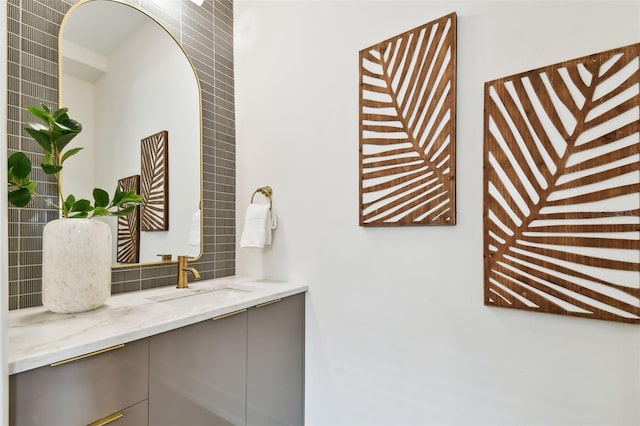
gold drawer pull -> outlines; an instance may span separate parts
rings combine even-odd
[[[236,311],[225,314],[220,315],[213,318],[212,319],[213,321],[233,316],[247,311],[247,309],[242,309],[237,311]]]
[[[124,344],[120,344],[115,346],[107,348],[86,354],[67,359],[50,364],[50,367],[54,367],[73,362],[79,360],[97,355],[114,350],[122,348],[126,345]]]
[[[262,307],[279,302],[282,300],[280,299],[276,299],[274,300],[260,304],[259,304],[254,307],[258,308]]]
[[[121,412],[117,412],[115,413],[110,415],[94,422],[87,425],[88,426],[103,426],[108,424],[123,417],[125,415]]]

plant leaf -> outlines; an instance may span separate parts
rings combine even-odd
[[[46,154],[45,152],[43,159],[43,163],[49,165],[54,165],[55,163],[55,156],[53,153],[47,152]]]
[[[47,131],[43,130],[38,130],[31,127],[25,127],[25,131],[30,134],[37,143],[47,152],[52,152],[52,144],[51,140],[50,135]]]
[[[88,218],[88,212],[84,211],[82,212],[81,212],[68,216],[70,218]]]
[[[63,107],[54,112],[52,115],[55,121],[60,121],[60,118],[66,116],[69,108]]]
[[[117,216],[123,216],[127,215],[133,211],[138,206],[134,205],[130,205],[132,206],[128,206],[117,211],[111,212],[112,215]]]
[[[61,158],[61,162],[60,163],[62,164],[70,157],[76,154],[82,150],[84,148],[80,147],[78,147],[69,150],[64,153]]]
[[[80,132],[71,132],[69,133],[61,134],[54,143],[57,148],[58,152],[62,152],[66,146],[70,143],[72,139],[76,137],[79,133]]]
[[[109,194],[104,190],[99,188],[95,188],[93,191],[93,195],[95,202],[95,206],[98,207],[107,207],[109,204]]]
[[[123,192],[120,188],[118,184],[116,187],[112,201],[112,204],[115,205],[119,205],[122,199],[126,194],[126,192]]]
[[[13,191],[8,192],[8,199],[10,203],[17,207],[24,207],[30,202],[31,198],[31,192],[26,188],[20,188]]]
[[[46,105],[43,104],[41,105],[42,109],[37,108],[32,106],[26,106],[26,108],[31,114],[39,119],[45,123],[49,124],[52,117],[50,116],[49,111]]]
[[[111,214],[111,213],[107,208],[99,206],[96,206],[93,211],[93,215],[94,217],[101,216],[107,216]]]
[[[17,180],[22,180],[26,178],[30,175],[32,167],[30,159],[22,152],[17,152],[8,157],[9,176],[9,180],[12,176]]]
[[[91,205],[90,201],[86,199],[81,199],[74,202],[70,210],[68,211],[73,212],[89,212],[94,209]]]
[[[58,173],[61,169],[62,171],[62,166],[58,166],[49,164],[43,164],[45,163],[41,164],[41,167],[45,174],[53,174]]]
[[[122,198],[116,205],[132,204],[132,203],[137,205],[142,203],[142,197],[136,193],[135,189],[126,192]]]
[[[73,205],[75,202],[75,197],[71,194],[69,194],[67,198],[64,200],[63,207],[63,211],[66,212],[70,211],[73,206]]]
[[[63,114],[56,122],[57,125],[64,129],[65,132],[80,133],[82,130],[82,124],[75,120],[70,118],[67,114]]]

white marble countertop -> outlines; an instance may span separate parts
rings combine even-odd
[[[54,314],[41,307],[11,311],[8,315],[8,374],[14,374],[43,366],[58,361],[136,340],[270,301],[307,291],[307,285],[237,277],[235,276],[189,283],[189,289],[177,289],[172,286],[111,296],[103,307],[90,311],[74,314]]]

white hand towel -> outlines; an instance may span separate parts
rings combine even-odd
[[[271,231],[272,227],[271,212],[268,204],[253,204],[253,203],[248,206],[245,216],[245,222],[240,244],[240,247],[253,247],[262,248],[266,245],[271,245]]]

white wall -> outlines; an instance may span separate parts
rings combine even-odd
[[[95,104],[94,84],[64,73],[61,80],[61,87],[60,106],[68,107],[70,117],[81,123],[83,127],[82,132],[70,143],[69,148],[82,147],[82,151],[65,162],[63,172],[63,191],[64,195],[73,194],[77,199],[82,198],[93,200],[92,191],[96,186],[94,173],[96,161],[95,114],[94,108]],[[111,193],[115,187],[115,183],[112,188],[105,188]]]
[[[109,70],[93,84],[64,74],[62,103],[70,108],[70,113],[83,124],[83,133],[73,143],[87,148],[88,153],[82,152],[65,164],[65,194],[78,192],[92,200],[91,192],[94,186],[102,188],[112,195],[118,179],[140,173],[140,140],[165,129],[169,133],[169,232],[141,232],[140,262],[160,261],[156,254],[169,253],[175,255],[199,255],[200,247],[189,246],[188,241],[193,215],[199,206],[200,196],[200,137],[199,92],[195,75],[189,62],[170,36],[154,22],[149,22],[133,34],[126,43],[112,52],[108,59]],[[117,222],[115,217],[103,218],[112,228],[114,264],[117,256]]]
[[[351,1],[234,1],[237,153],[237,204],[238,236],[242,229],[244,211],[256,186],[272,185],[280,222],[270,249],[238,249],[237,274],[308,282],[306,364],[306,419],[308,425],[424,425],[429,424],[640,425],[640,328],[631,325],[483,307],[482,232],[482,189],[483,83],[492,79],[640,41],[640,2],[623,2]],[[451,227],[364,228],[358,227],[358,50],[454,11],[458,13],[457,185],[458,225]]]
[[[176,255],[189,254],[188,238],[193,214],[198,208],[200,196],[199,107],[198,86],[190,64],[182,52],[157,24],[149,23],[132,35],[130,39],[109,56],[109,71],[96,83],[96,118],[99,122],[116,124],[112,126],[99,126],[97,156],[104,160],[97,163],[96,182],[115,182],[120,178],[140,173],[140,140],[163,130],[168,130],[169,174],[169,232],[141,232],[140,262],[158,261],[157,253],[170,253]],[[117,98],[109,95],[113,93],[118,93]]]

